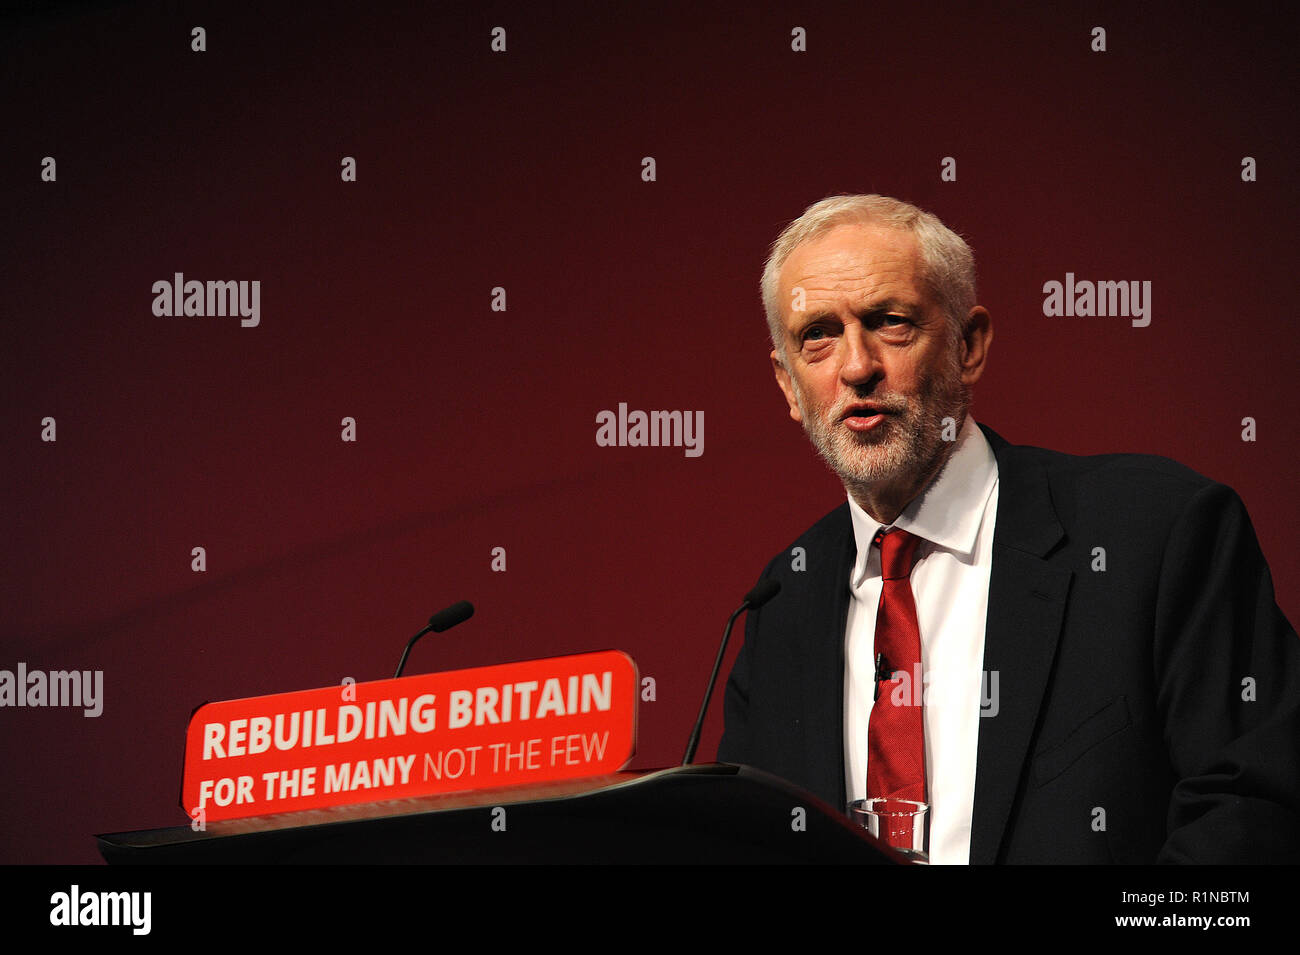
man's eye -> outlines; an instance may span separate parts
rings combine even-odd
[[[819,340],[824,337],[826,332],[824,328],[815,326],[806,331],[803,337],[805,341],[810,341]]]
[[[882,324],[889,326],[894,326],[906,324],[907,320],[901,316],[887,314],[881,317]]]

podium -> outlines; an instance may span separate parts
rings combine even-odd
[[[901,856],[811,794],[782,779],[751,767],[714,763],[524,786],[352,805],[209,823],[203,832],[184,826],[96,836],[101,854],[109,864],[621,864],[907,864]]]

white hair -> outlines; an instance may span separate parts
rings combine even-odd
[[[779,301],[779,273],[787,260],[798,246],[822,236],[839,226],[849,224],[884,226],[909,233],[916,239],[922,262],[920,277],[947,317],[953,337],[959,337],[964,330],[967,317],[976,303],[975,270],[973,253],[962,237],[947,227],[935,216],[901,200],[874,194],[832,196],[811,205],[779,235],[773,244],[761,279],[761,294],[773,346],[783,363],[785,359],[785,337]]]

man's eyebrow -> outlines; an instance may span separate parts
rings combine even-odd
[[[895,299],[887,299],[855,310],[855,314],[859,316],[875,315],[894,312],[912,315],[921,311],[920,305],[910,303]]]
[[[888,299],[853,310],[854,315],[860,317],[874,316],[892,312],[902,313],[910,316],[918,313],[922,310],[920,304],[912,304],[896,299]],[[838,319],[838,314],[835,310],[823,309],[816,309],[797,313],[799,320],[796,324],[801,327],[820,321],[833,321]]]

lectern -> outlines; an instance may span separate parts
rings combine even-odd
[[[98,835],[99,851],[109,863],[144,864],[498,864],[739,863],[906,864],[901,856],[811,794],[779,778],[750,767],[714,763],[488,790],[376,802],[213,822],[200,832],[189,826]]]

